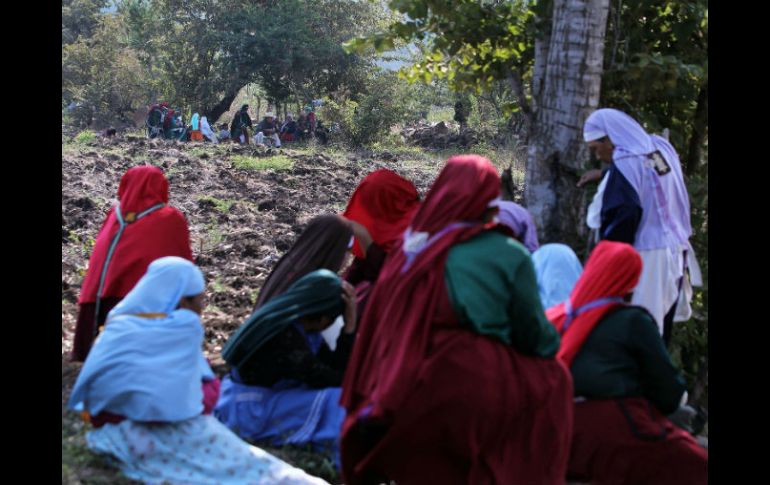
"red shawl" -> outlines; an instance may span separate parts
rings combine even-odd
[[[555,325],[561,336],[561,345],[557,356],[568,368],[588,336],[599,321],[611,310],[623,304],[622,299],[636,287],[641,273],[642,261],[637,251],[629,244],[604,240],[600,242],[593,250],[580,277],[566,302],[553,306],[546,311],[547,318]]]
[[[374,242],[383,248],[386,252],[390,252],[399,242],[401,236],[411,221],[419,205],[419,196],[417,190],[411,182],[388,169],[381,169],[371,173],[365,177],[354,192],[343,215],[346,218],[362,224],[369,232]],[[352,253],[359,258],[364,257],[356,239]]]
[[[431,327],[439,302],[447,300],[444,278],[444,266],[450,247],[474,236],[490,226],[482,224],[481,219],[489,202],[499,195],[500,181],[496,168],[485,158],[473,155],[451,157],[439,175],[404,235],[406,241],[408,234],[425,233],[432,239],[419,252],[414,244],[407,245],[412,250],[409,258],[399,241],[383,267],[360,323],[356,342],[346,371],[341,401],[350,416],[354,416],[363,408],[372,406],[370,416],[382,417],[396,410],[416,384],[418,370],[427,358],[427,348]],[[407,301],[418,304],[405,305]]]
[[[127,294],[146,271],[148,266],[153,260],[166,256],[178,256],[193,261],[186,218],[176,209],[168,205],[168,182],[159,167],[140,166],[129,169],[122,178],[118,190],[119,205],[110,209],[98,235],[81,291],[79,304],[96,302],[103,269],[113,241],[121,226],[115,211],[118,207],[125,226],[112,252],[100,297],[116,297],[121,298]],[[160,207],[145,214],[148,209]]]

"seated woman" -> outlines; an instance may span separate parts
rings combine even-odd
[[[499,208],[498,218],[499,222],[509,227],[514,232],[514,237],[526,247],[531,253],[537,250],[539,245],[536,229],[532,216],[526,208],[514,202],[513,201],[495,201],[495,205]]]
[[[403,235],[403,244],[387,258],[365,310],[343,385],[342,403],[347,411],[342,438],[342,460],[345,483],[352,484],[388,482],[470,484],[489,483],[563,485],[569,451],[572,388],[568,370],[554,358],[560,342],[556,331],[544,317],[530,256],[523,246],[511,238],[509,229],[491,222],[497,207],[488,207],[500,192],[500,178],[494,166],[484,157],[469,155],[450,158]]]
[[[317,484],[326,483],[244,442],[208,413],[216,400],[218,383],[201,350],[204,334],[199,316],[203,309],[205,284],[202,272],[192,263],[179,257],[166,257],[154,261],[137,284],[109,314],[108,323],[89,354],[72,391],[68,407],[82,412],[95,428],[86,435],[89,449],[117,460],[124,474],[132,479],[152,483],[194,483],[207,484],[276,483]]]
[[[204,141],[202,129],[200,121],[200,116],[197,112],[192,115],[189,135],[190,137],[190,141]]]
[[[151,166],[138,166],[128,170],[121,179],[118,191],[119,203],[109,211],[96,240],[83,283],[79,299],[79,309],[74,339],[73,360],[82,362],[88,354],[99,327],[103,325],[108,312],[130,291],[145,272],[152,261],[163,256],[177,256],[193,261],[186,217],[177,209],[168,205],[169,195],[168,189],[169,185],[161,169]]]
[[[209,123],[206,116],[202,116],[200,122],[200,128],[201,132],[206,139],[215,144],[218,144],[218,140]]]
[[[387,254],[400,244],[402,235],[419,207],[419,194],[411,182],[392,171],[387,169],[380,169],[371,173],[364,178],[353,193],[343,216],[363,226],[363,231],[357,226],[353,226],[355,239],[352,251],[355,258],[345,274],[345,279],[356,287],[358,298],[363,302],[370,288],[376,281]]]
[[[566,245],[558,243],[550,243],[542,246],[532,253],[532,258],[538,282],[538,286],[543,308],[549,308],[566,300],[569,296],[583,269],[579,259],[572,249]]]
[[[298,130],[297,123],[293,118],[292,114],[287,114],[286,121],[281,125],[280,130],[280,138],[282,142],[294,141]]]
[[[218,140],[223,142],[231,139],[231,133],[228,129],[228,125],[226,123],[222,123],[219,127],[220,130],[217,136]]]
[[[307,115],[305,111],[301,111],[298,116],[297,123],[297,140],[303,140],[312,137],[312,131],[310,123]]]
[[[329,449],[336,460],[338,453],[338,438],[345,411],[339,406],[340,387],[356,330],[356,308],[353,288],[329,270],[321,269],[312,272],[299,279],[284,292],[258,308],[228,341],[221,354],[232,369],[222,383],[222,394],[214,414],[242,437],[254,440],[269,440],[273,445],[306,444]],[[320,334],[339,314],[344,314],[344,328],[334,351],[330,350]]]
[[[593,251],[580,278],[567,301],[547,310],[547,315],[563,337],[558,356],[571,370],[574,382],[574,431],[568,471],[568,477],[597,484],[707,484],[708,455],[687,432],[674,426],[665,416],[675,410],[685,395],[685,383],[672,363],[661,338],[655,320],[646,309],[626,304],[639,280],[643,262],[637,251],[627,243],[600,241]]]

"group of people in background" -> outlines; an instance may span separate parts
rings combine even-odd
[[[231,123],[229,133],[228,133],[224,124],[220,133],[221,139],[232,139],[241,144],[249,144],[250,130],[253,130],[252,140],[255,144],[264,145],[268,143],[279,148],[282,142],[289,142],[318,137],[322,143],[326,143],[328,131],[318,124],[312,106],[306,106],[295,121],[291,113],[286,115],[286,119],[282,122],[270,111],[266,112],[262,120],[253,125],[249,112],[249,104],[244,104],[234,117]]]
[[[150,107],[145,124],[149,138],[161,137],[167,139],[218,143],[226,141],[232,141],[242,144],[249,144],[250,139],[254,144],[280,147],[282,143],[317,138],[325,145],[330,131],[318,123],[312,105],[305,106],[295,121],[293,114],[287,114],[284,121],[279,120],[273,112],[267,111],[263,118],[255,125],[249,113],[249,105],[245,104],[236,112],[229,126],[225,123],[219,124],[219,131],[215,133],[206,116],[200,116],[197,112],[193,114],[189,125],[185,125],[179,112],[166,102],[161,102]]]

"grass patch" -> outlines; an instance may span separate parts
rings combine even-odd
[[[220,244],[224,239],[224,235],[222,231],[218,227],[216,224],[210,224],[208,227],[207,235],[209,239],[209,243],[214,247]]]
[[[179,175],[183,173],[185,170],[185,168],[174,165],[173,165],[169,168],[165,169],[161,168],[162,169],[167,178],[171,178],[173,176]]]
[[[256,446],[281,459],[292,465],[302,469],[308,473],[326,480],[332,483],[339,483],[340,477],[335,468],[330,456],[330,451],[315,450],[309,445],[300,446],[288,445],[279,447],[271,445],[268,441],[257,441],[247,440]]]
[[[219,278],[217,278],[212,282],[210,283],[211,289],[213,292],[218,293],[224,293],[226,290],[226,288]]]
[[[224,234],[215,220],[213,218],[205,227],[205,231],[202,235],[199,245],[199,253],[204,254],[214,250],[224,239]]]
[[[233,157],[232,160],[235,168],[241,169],[262,171],[263,170],[290,170],[293,166],[293,161],[287,155],[278,155],[262,158],[250,157],[238,155]]]
[[[198,158],[199,158],[203,155],[209,153],[209,151],[203,148],[197,147],[189,150],[188,149],[188,154],[189,154]]]
[[[500,169],[508,168],[510,164],[516,169],[523,170],[525,164],[525,160],[520,160],[518,155],[513,151],[494,147],[483,143],[480,143],[475,145],[467,147],[453,147],[436,151],[432,153],[433,157],[444,160],[456,155],[467,154],[476,154],[487,158]]]
[[[79,422],[80,418],[73,412],[66,412],[62,418],[62,484],[68,484],[119,485],[128,485],[140,483],[129,479],[121,474],[119,470],[88,449],[85,442],[86,426]]]
[[[400,158],[424,158],[426,153],[421,147],[405,144],[398,141],[390,140],[386,142],[376,142],[368,146],[373,152],[388,152]]]
[[[87,147],[77,144],[72,140],[71,140],[66,143],[62,145],[62,156],[70,155],[74,156],[75,155],[81,155],[85,151]]]
[[[74,142],[77,144],[87,144],[96,141],[96,133],[89,130],[84,130],[74,137]]]
[[[215,197],[209,196],[199,196],[197,201],[209,201],[214,205],[214,209],[222,213],[228,213],[236,201],[237,200],[231,199],[220,199]]]
[[[292,142],[288,143],[283,143],[282,148],[296,155],[301,155],[305,156],[314,154],[318,151],[316,146],[312,146],[306,142]]]

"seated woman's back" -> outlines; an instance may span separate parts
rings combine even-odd
[[[121,179],[118,192],[119,203],[109,211],[96,240],[79,298],[79,310],[73,349],[73,359],[79,361],[86,360],[98,327],[102,325],[107,314],[134,286],[147,269],[152,261],[165,256],[177,256],[193,261],[188,226],[184,215],[177,209],[168,205],[169,197],[169,184],[159,167],[139,166],[128,170]]]
[[[534,269],[528,253],[521,243],[499,232],[487,231],[451,248],[445,265],[445,280],[450,300],[459,319],[478,333],[496,338],[527,354],[553,358],[559,344],[556,331],[545,317],[535,283]]]
[[[179,257],[165,257],[154,261],[132,291],[111,312],[104,331],[86,360],[73,390],[70,405],[96,415],[104,411],[139,421],[178,421],[196,416],[203,411],[203,392],[201,386],[203,380],[213,380],[214,376],[202,353],[203,331],[198,314],[190,309],[177,307],[181,299],[201,295],[206,288],[201,271],[192,263]]]
[[[83,367],[73,390],[69,406],[97,417],[107,413],[87,436],[88,447],[97,453],[109,455],[128,477],[147,483],[195,483],[204,484],[277,483],[318,484],[325,483],[244,442],[213,417],[200,414],[204,410],[202,380],[213,380],[214,376],[201,351],[204,334],[199,316],[204,306],[205,281],[201,271],[192,263],[179,257],[165,257],[151,263],[146,274],[111,313],[104,332],[96,342]],[[224,451],[215,459],[212,448]]]
[[[707,483],[707,455],[687,432],[674,426],[665,416],[676,409],[685,388],[683,380],[671,362],[652,316],[644,309],[626,304],[638,283],[642,268],[642,259],[632,245],[602,240],[593,250],[575,287],[566,301],[547,310],[547,316],[561,333],[562,341],[558,356],[572,371],[576,399],[574,405],[573,432],[568,477],[599,484],[625,484],[653,483],[661,485],[696,484]]]
[[[652,316],[641,307],[630,306],[620,308],[606,315],[596,326],[586,340],[571,366],[576,396],[598,399],[620,397],[646,397],[665,415],[675,410],[685,389],[685,383],[669,357]]]

